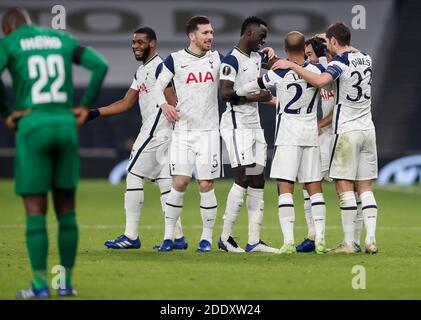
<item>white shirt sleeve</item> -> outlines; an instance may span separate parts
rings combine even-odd
[[[165,98],[164,91],[167,87],[169,83],[172,79],[174,75],[164,64],[161,72],[158,77],[153,90],[154,90],[154,94],[155,100],[158,106],[160,106],[165,103],[167,103],[167,102]]]

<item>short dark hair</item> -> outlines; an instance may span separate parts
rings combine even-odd
[[[186,33],[187,35],[192,32],[196,31],[198,29],[198,25],[203,25],[210,24],[210,21],[208,17],[204,16],[194,16],[188,20],[185,27],[186,29]]]
[[[326,32],[326,38],[330,39],[330,38],[334,37],[338,42],[340,46],[350,45],[351,37],[350,29],[342,22],[339,21],[329,26]]]
[[[262,19],[255,16],[248,16],[243,22],[241,28],[241,36],[243,35],[248,27],[252,25],[259,25],[257,26],[263,25],[267,27],[267,23],[263,20]]]
[[[145,34],[149,40],[157,40],[156,34],[154,30],[152,28],[148,27],[142,27],[138,29],[133,33],[137,34],[142,33],[140,34]]]

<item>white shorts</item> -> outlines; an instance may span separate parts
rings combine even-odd
[[[320,149],[318,146],[286,146],[282,145],[280,146],[276,146],[275,152],[272,163],[270,175],[271,178],[285,180],[293,182],[298,178],[298,182],[303,183],[322,181]]]
[[[138,135],[138,136],[133,146],[128,165],[127,170],[129,173],[152,180],[156,179],[171,178],[169,168],[168,152],[170,143],[170,137],[155,137],[147,135]]]
[[[363,130],[343,133],[336,136],[333,149],[332,159],[329,172],[329,176],[334,179],[349,180],[353,181],[360,180],[369,180],[376,179],[378,174],[378,169],[377,154],[375,130]]]
[[[329,177],[329,167],[331,159],[334,139],[335,137],[334,135],[328,132],[324,131],[319,136],[320,151],[321,157],[321,170],[323,178],[329,181],[333,181]]]
[[[200,130],[173,130],[170,151],[170,172],[172,176],[187,176],[192,177],[193,170],[195,170],[195,178],[198,180],[212,180],[221,177],[222,173],[222,169],[220,135],[218,130],[198,131]]]
[[[231,167],[235,168],[239,166],[245,166],[255,164],[265,167],[267,159],[267,145],[265,139],[264,134],[262,129],[221,129],[221,135],[224,141],[229,156]]]

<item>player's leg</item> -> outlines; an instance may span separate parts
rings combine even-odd
[[[311,212],[314,223],[315,231],[315,251],[320,254],[326,252],[325,239],[325,231],[326,209],[325,203],[322,191],[321,182],[322,181],[320,148],[317,146],[309,146],[307,147],[302,147],[302,156],[297,174],[299,182],[304,183],[310,197],[311,208]]]
[[[336,180],[336,190],[339,197],[341,216],[342,225],[344,234],[344,238],[343,242],[330,252],[335,253],[351,253],[358,252],[354,244],[355,232],[355,222],[357,214],[357,205],[354,190],[354,181],[346,180]]]
[[[187,176],[183,176],[173,176],[172,183],[172,187],[170,192],[166,200],[165,209],[165,226],[164,239],[161,245],[158,250],[162,252],[170,251],[174,248],[174,244],[173,240],[175,236],[175,230],[177,222],[181,215],[184,200],[184,196],[189,182],[191,177]]]
[[[16,295],[18,299],[45,298],[50,297],[47,279],[48,238],[46,217],[47,209],[47,194],[50,187],[51,179],[51,160],[46,151],[49,146],[48,134],[44,129],[40,129],[24,134],[19,129],[16,135],[15,178],[15,190],[17,194],[23,197],[26,215],[26,223],[25,240],[33,276],[30,288],[18,291]]]
[[[138,249],[141,245],[138,232],[138,227],[143,206],[144,200],[144,179],[141,177],[129,172],[126,178],[126,191],[124,195],[124,204],[126,221],[124,234],[119,236],[114,240],[107,240],[104,244],[107,248],[116,249]]]
[[[322,191],[321,182],[316,180],[315,182],[305,183],[307,189],[310,196],[311,208],[311,212],[314,223],[315,231],[315,248],[317,254],[326,253],[325,238],[326,211],[325,203]]]
[[[248,178],[245,173],[246,167],[241,165],[240,152],[238,142],[238,130],[228,129],[230,130],[221,130],[221,135],[226,147],[234,177],[234,182],[228,194],[225,211],[223,218],[224,221],[221,236],[218,243],[219,248],[227,252],[232,252],[239,253],[244,252],[233,238],[233,227],[238,217],[244,202],[244,197],[246,193],[249,182]]]
[[[46,221],[47,203],[47,195],[25,195],[23,199],[26,211],[26,229],[25,236],[27,249],[33,274],[33,278],[31,283],[31,287],[28,289],[18,291],[16,295],[18,299],[45,298],[51,297],[50,296],[47,279],[48,238]]]
[[[165,226],[164,239],[158,250],[161,252],[171,251],[174,247],[174,243],[173,241],[177,222],[181,215],[184,199],[185,192],[191,178],[194,165],[194,155],[191,148],[189,138],[189,132],[180,130],[181,131],[173,131],[172,136],[169,155],[170,173],[172,176],[172,186],[166,200],[165,209]]]
[[[296,248],[294,244],[294,232],[295,214],[293,196],[294,185],[297,175],[302,153],[301,147],[295,146],[276,146],[271,168],[270,177],[278,180],[278,215],[280,224],[284,239],[284,243],[279,252],[288,254],[296,252]]]
[[[361,201],[360,197],[356,191],[355,193],[356,200],[357,206],[357,212],[355,224],[354,244],[358,252],[361,252],[360,242],[364,219],[363,216]],[[354,190],[356,190],[356,186],[354,184]]]
[[[329,176],[335,180],[336,186],[336,191],[339,197],[342,224],[344,235],[344,239],[342,243],[338,245],[335,249],[331,250],[332,253],[355,253],[357,250],[354,244],[355,232],[355,222],[357,214],[357,205],[354,190],[354,182],[356,178],[358,167],[359,151],[361,140],[361,136],[359,132],[348,132],[336,136],[332,155],[332,159],[329,172]]]
[[[245,174],[245,170],[246,168],[242,166],[237,166],[239,167],[233,168],[234,178],[234,182],[228,194],[225,211],[223,218],[224,222],[221,236],[218,244],[219,248],[225,251],[229,252],[233,252],[240,253],[245,251],[239,247],[237,243],[232,236],[233,232],[233,226],[238,217],[244,202],[244,196],[247,190],[249,182],[248,178]]]
[[[263,221],[264,209],[264,187],[265,183],[264,172],[264,168],[262,165],[259,170],[263,171],[259,174],[254,174],[248,175],[250,181],[249,186],[247,189],[247,198],[248,220],[248,240],[245,251],[250,253],[257,252],[278,253],[279,249],[271,247],[261,240],[261,226]],[[256,169],[254,168],[247,168],[245,173],[254,173],[249,171],[249,169]]]
[[[170,190],[171,192],[172,179],[168,178],[163,178],[161,179],[157,179],[155,182],[159,188],[161,194],[160,198],[162,210],[165,215],[165,207]],[[188,244],[185,238],[183,233],[181,221],[181,217],[179,217],[176,223],[174,234],[174,249],[188,249]]]
[[[64,267],[65,273],[65,283],[60,285],[58,292],[59,296],[72,296],[76,295],[76,291],[73,289],[72,274],[75,263],[77,252],[77,248],[79,235],[78,230],[78,225],[76,220],[75,201],[75,190],[55,189],[53,191],[53,201],[58,223],[58,246],[60,258],[60,265]]]
[[[375,235],[377,220],[377,204],[372,189],[372,180],[377,178],[378,172],[377,153],[375,131],[372,130],[362,132],[364,136],[364,141],[360,156],[360,161],[358,167],[356,186],[357,193],[360,195],[364,221],[366,229],[365,248],[367,253],[377,253],[378,249],[377,248]]]
[[[293,200],[294,182],[289,180],[278,180],[278,215],[281,228],[284,240],[283,245],[280,250],[280,253],[287,254],[296,252],[294,236],[295,213]]]
[[[79,171],[80,167],[79,162],[78,138],[73,118],[71,122],[67,125],[63,125],[54,130],[56,140],[55,149],[55,155],[52,173],[52,181],[53,199],[58,225],[58,246],[61,265],[65,268],[66,274],[66,287],[61,286],[57,291],[58,295],[63,297],[76,295],[72,282],[72,274],[77,254],[77,249],[79,233],[76,217],[75,200],[75,195],[79,178]]]
[[[216,219],[217,213],[217,200],[215,194],[214,188],[214,184],[213,180],[199,180],[200,204],[200,211],[202,219],[202,227],[203,227],[199,245],[197,249],[198,252],[206,252],[211,250],[212,242],[213,231]]]
[[[366,233],[365,244],[366,252],[374,254],[377,253],[376,239],[375,235],[376,231],[377,217],[377,204],[374,195],[372,191],[372,180],[367,180],[365,181],[356,181],[356,186],[357,192],[360,196],[365,228],[366,228]]]
[[[304,241],[295,248],[297,248],[297,252],[313,252],[315,249],[315,230],[314,221],[312,216],[311,207],[310,195],[309,195],[307,190],[306,189],[305,184],[303,184],[304,210],[305,218],[307,226],[307,231],[308,229],[307,237],[303,240]]]
[[[219,130],[213,130],[215,131],[196,132],[192,135],[194,142],[193,144],[195,152],[195,163],[197,174],[197,178],[199,182],[200,199],[200,211],[202,218],[203,228],[200,242],[197,251],[202,252],[207,252],[211,250],[213,231],[216,219],[217,211],[217,201],[214,189],[214,180],[221,176],[222,161],[221,158],[221,150]]]

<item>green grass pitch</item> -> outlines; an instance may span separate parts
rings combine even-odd
[[[226,197],[232,182],[228,180],[220,180],[215,183],[218,202],[218,215],[213,240],[213,251],[209,253],[196,253],[195,249],[198,243],[201,231],[201,220],[199,212],[199,197],[196,183],[191,184],[186,195],[182,218],[185,235],[189,243],[189,250],[164,253],[155,252],[152,247],[161,242],[163,234],[163,215],[160,208],[159,193],[156,186],[149,183],[145,189],[145,203],[142,213],[140,228],[142,246],[140,250],[107,250],[103,245],[104,241],[120,235],[124,230],[123,196],[125,185],[111,186],[106,180],[82,180],[79,187],[77,210],[80,229],[80,238],[77,264],[74,274],[74,283],[81,299],[421,299],[421,287],[421,186],[400,188],[391,186],[375,189],[379,210],[377,240],[380,252],[374,257],[363,253],[348,255],[318,255],[311,253],[286,256],[259,253],[251,254],[228,254],[217,249]],[[0,181],[0,299],[13,299],[16,290],[27,287],[31,276],[24,239],[24,213],[21,199],[13,194],[13,181]],[[270,245],[280,247],[282,239],[277,212],[276,184],[268,181],[265,191],[265,214],[262,229],[262,239]],[[337,198],[332,184],[324,184],[327,207],[327,246],[332,247],[342,239],[342,232]],[[56,240],[57,231],[55,218],[50,204],[49,213],[49,268],[58,263]],[[305,222],[303,214],[301,191],[296,187],[295,197],[296,205],[296,242],[301,241],[306,236]],[[239,244],[244,247],[247,241],[247,219],[244,207],[234,229]],[[353,269],[356,264],[366,269],[366,289],[352,289]]]

